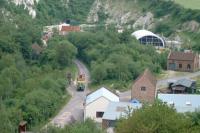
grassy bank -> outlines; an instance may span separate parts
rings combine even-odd
[[[196,9],[200,9],[200,1],[198,0],[175,0],[175,2],[185,7],[185,8]]]

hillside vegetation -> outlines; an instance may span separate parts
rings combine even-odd
[[[66,80],[66,73],[70,72],[74,75],[76,67],[72,64],[72,60],[76,57],[77,49],[67,41],[61,41],[54,43],[55,41],[51,39],[49,46],[44,49],[41,42],[42,25],[52,23],[65,18],[63,17],[54,16],[50,17],[54,11],[48,13],[47,14],[43,14],[40,19],[40,15],[34,20],[22,6],[16,6],[3,0],[0,0],[0,72],[0,132],[5,133],[13,133],[18,132],[18,125],[20,121],[24,120],[28,122],[28,130],[31,130],[35,128],[39,129],[44,124],[59,110],[66,101],[70,98],[68,92],[65,91],[68,84]],[[32,44],[37,44],[41,52],[38,53],[37,50],[32,49]],[[50,9],[51,5],[46,3],[45,7]],[[50,21],[46,20],[44,18],[51,18]],[[59,12],[58,7],[56,10],[55,12]]]
[[[157,101],[150,106],[149,105],[145,105],[140,109],[137,110],[130,114],[129,115],[128,120],[127,118],[123,118],[118,121],[116,128],[116,133],[198,133],[200,130],[200,122],[199,124],[200,117],[200,113],[198,112],[182,114],[184,113],[177,113],[176,110],[170,107],[166,104],[159,101]]]
[[[130,32],[127,31],[122,34],[118,34],[115,30],[110,29],[105,31],[105,30],[98,31],[91,33],[83,32],[85,33],[76,33],[68,35],[68,40],[77,47],[78,51],[78,57],[84,61],[89,67],[91,71],[92,79],[93,84],[101,84],[110,81],[114,84],[113,89],[127,89],[129,85],[128,82],[135,80],[139,74],[147,68],[156,73],[158,73],[165,68],[167,53],[158,54],[153,46],[148,46],[140,45],[135,39],[131,37]]]
[[[102,29],[98,27],[92,31],[88,32],[71,34],[67,37],[59,37],[56,35],[48,41],[48,48],[43,48],[41,40],[41,33],[44,26],[53,24],[57,24],[63,20],[70,19],[74,24],[85,23],[95,0],[70,0],[67,6],[64,0],[40,0],[38,4],[34,7],[37,13],[36,19],[32,19],[27,10],[25,10],[23,5],[16,6],[15,4],[6,0],[0,0],[0,92],[0,132],[5,133],[12,133],[17,132],[17,126],[21,120],[26,120],[29,126],[28,129],[40,128],[43,125],[59,110],[64,102],[66,102],[69,96],[65,89],[67,85],[66,78],[66,72],[74,73],[74,69],[73,60],[77,57],[85,62],[91,70],[92,80],[94,84],[102,84],[108,81],[114,83],[113,89],[128,88],[128,83],[134,80],[146,67],[150,68],[153,72],[158,73],[166,67],[166,62],[167,52],[159,55],[152,46],[142,46],[135,40],[130,35],[134,29],[130,28],[132,31],[127,31],[122,34],[117,34],[117,32],[112,24],[108,26],[108,30]],[[109,9],[114,9],[109,15],[102,7],[98,14],[100,17],[100,22],[94,22],[97,24],[101,23],[105,24],[107,18],[111,18],[115,22],[122,22],[123,25],[133,24],[136,20],[127,18],[135,14],[127,13],[131,10],[135,13],[140,12],[136,16],[145,15],[149,12],[153,13],[154,25],[151,30],[169,37],[175,34],[179,34],[188,40],[190,40],[193,50],[200,51],[200,33],[196,28],[193,30],[185,30],[183,23],[194,21],[198,24],[200,23],[200,14],[199,10],[186,9],[170,1],[156,0],[127,0],[119,6],[120,0],[116,0],[113,4],[117,8],[106,8]],[[36,44],[42,48],[42,52],[38,53],[32,49],[32,44]],[[74,128],[67,127],[66,130],[76,132],[76,129],[84,125],[78,123]],[[92,132],[99,131],[93,126],[89,128],[95,128]],[[67,132],[64,130],[56,129],[59,132]],[[119,7],[126,10],[119,12]],[[103,0],[104,2],[113,2],[109,0]],[[88,130],[86,125],[84,132]],[[119,20],[124,17],[123,21]],[[122,14],[120,17],[118,14]]]
[[[196,9],[200,9],[200,4],[199,0],[175,0],[175,2],[185,7],[185,8]]]

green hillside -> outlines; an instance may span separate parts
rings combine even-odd
[[[71,34],[67,37],[54,36],[48,43],[48,47],[44,48],[41,39],[43,26],[57,24],[63,20],[70,19],[78,23],[85,23],[91,8],[95,0],[70,0],[67,7],[63,2],[68,0],[40,0],[38,4],[33,7],[37,13],[36,19],[32,19],[27,10],[24,10],[24,5],[17,6],[7,0],[0,0],[0,92],[0,133],[16,133],[18,124],[22,120],[26,120],[30,126],[27,128],[30,130],[37,129],[46,124],[69,98],[69,94],[65,92],[65,88],[68,84],[66,81],[66,73],[70,72],[75,73],[76,69],[73,63],[73,59],[78,58],[82,60],[89,68],[91,73],[91,80],[94,85],[101,85],[112,82],[113,89],[127,89],[130,82],[137,78],[140,73],[148,66],[152,72],[158,73],[166,67],[166,58],[167,52],[159,55],[152,46],[147,47],[137,44],[139,43],[130,36],[134,29],[127,30],[122,34],[118,34],[113,24],[108,26],[106,31],[104,28],[98,27],[91,31]],[[182,24],[193,21],[200,23],[200,10],[195,10],[187,9],[175,4],[171,1],[155,0],[125,0],[122,2],[119,0],[110,0],[105,7],[110,4],[112,9],[110,15],[100,12],[96,13],[104,19],[111,18],[109,15],[115,16],[117,18],[121,18],[119,14],[130,14],[127,12],[132,11],[129,16],[144,16],[148,11],[153,14],[155,22],[155,26],[152,31],[162,34],[167,37],[172,36],[178,32],[185,38],[189,38],[191,44],[194,50],[200,51],[200,33],[192,31],[185,31]],[[185,0],[177,0],[177,3],[183,4],[186,7],[195,9],[200,8],[199,0],[191,0],[188,2]],[[38,47],[42,49],[42,52],[33,49],[33,44],[37,44]],[[137,20],[128,21],[130,25]],[[123,12],[118,10],[123,8]]]
[[[196,9],[200,9],[200,1],[198,0],[175,0],[175,2],[185,7],[185,8]]]

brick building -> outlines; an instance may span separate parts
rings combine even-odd
[[[168,70],[182,71],[189,72],[193,72],[198,70],[199,68],[199,55],[191,52],[170,52],[168,56],[167,67]]]
[[[155,99],[156,95],[156,87],[157,81],[153,74],[147,69],[146,69],[143,74],[142,74],[137,78],[132,87],[131,97],[132,101],[134,99],[136,99],[142,102],[148,102],[152,103]]]
[[[66,35],[71,32],[80,32],[81,30],[80,26],[74,26],[66,25],[62,25],[59,31],[59,34],[62,35]]]

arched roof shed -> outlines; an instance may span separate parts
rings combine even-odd
[[[165,43],[163,39],[157,35],[149,31],[145,30],[139,30],[134,32],[132,34],[130,34],[136,38],[136,39],[140,41],[141,44],[153,44],[154,46],[165,47]]]

